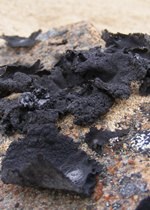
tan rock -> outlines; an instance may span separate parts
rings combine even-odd
[[[73,24],[58,28],[54,29],[54,28],[43,34],[39,36],[39,40],[43,40],[38,43],[31,49],[20,48],[16,49],[8,47],[4,46],[6,45],[1,46],[0,57],[0,65],[11,64],[15,63],[28,64],[32,64],[38,59],[40,59],[44,65],[45,69],[49,69],[54,66],[59,59],[62,54],[66,52],[66,50],[74,50],[72,49],[79,50],[88,49],[97,46],[104,45],[104,41],[101,38],[99,33],[92,24],[85,22],[78,22],[80,23]]]

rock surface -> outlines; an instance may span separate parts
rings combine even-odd
[[[102,156],[98,156],[90,150],[89,150],[85,144],[80,147],[92,157],[105,164],[108,170],[107,174],[103,178],[99,178],[100,185],[96,187],[103,186],[103,194],[100,189],[96,191],[96,198],[100,198],[96,202],[89,199],[80,199],[79,197],[52,192],[14,186],[10,185],[6,186],[0,182],[1,191],[0,198],[0,206],[3,210],[5,208],[12,209],[16,208],[23,209],[39,209],[39,205],[43,209],[51,208],[52,205],[54,210],[62,208],[67,209],[74,208],[81,209],[85,208],[87,209],[91,208],[104,209],[120,208],[122,207],[126,208],[130,206],[130,209],[134,209],[139,201],[143,198],[147,196],[147,192],[140,192],[140,194],[123,200],[120,196],[120,186],[117,184],[121,178],[123,178],[124,174],[132,174],[133,172],[139,172],[142,176],[138,179],[149,184],[149,174],[148,169],[149,165],[147,156],[137,154],[130,150],[130,146],[128,141],[125,138],[123,141],[119,141],[115,146],[105,146]],[[149,102],[149,98],[139,96],[136,89],[128,100],[119,101],[111,108],[109,113],[105,117],[105,119],[98,120],[95,124],[98,128],[108,128],[112,130],[119,128],[125,128],[130,127],[130,133],[128,137],[132,136],[132,129],[135,133],[139,129],[148,128],[149,113],[145,108],[144,112],[138,108],[141,106],[148,107]],[[61,132],[75,138],[77,140],[82,140],[84,135],[89,131],[89,127],[82,128],[73,124],[72,117],[69,116],[64,119],[62,119],[58,122],[58,126],[61,128]],[[1,148],[0,152],[1,158],[4,157],[6,149],[10,143],[14,138],[7,138],[1,137]],[[9,100],[18,98],[17,94],[8,96]],[[150,189],[148,184],[146,189]],[[3,54],[3,59],[5,58]]]
[[[44,68],[49,69],[55,65],[58,61],[61,56],[69,49],[70,50],[88,49],[96,46],[103,45],[104,41],[101,39],[99,34],[93,25],[89,23],[84,22],[80,22],[80,23],[73,24],[54,29],[40,35],[39,38],[40,42],[35,45],[32,49],[25,49],[23,48],[15,50],[8,47],[2,46],[0,52],[0,65],[4,65],[17,63],[24,64],[28,64],[32,65],[36,60],[40,59],[44,65]]]

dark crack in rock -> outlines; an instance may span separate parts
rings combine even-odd
[[[85,137],[85,141],[91,149],[99,153],[103,150],[102,149],[103,145],[107,144],[111,138],[119,137],[123,137],[123,136],[127,135],[129,130],[128,129],[126,130],[117,130],[113,132],[108,130],[103,130],[101,129],[99,130],[95,127],[93,127],[89,130],[91,131],[87,133]]]
[[[8,46],[13,48],[24,47],[33,47],[37,42],[37,40],[36,39],[41,32],[41,30],[37,30],[39,31],[33,32],[27,39],[26,37],[12,36],[2,35],[0,38],[5,40]]]
[[[142,200],[141,200],[139,204],[135,210],[149,210],[150,208],[150,196],[147,197]]]
[[[8,150],[5,158],[2,163],[2,181],[7,184],[15,184],[23,186],[39,187],[51,189],[61,189],[76,192],[87,196],[91,195],[96,184],[96,178],[97,174],[101,171],[101,166],[96,163],[96,161],[89,159],[85,152],[78,149],[78,144],[74,143],[72,139],[68,137],[58,133],[58,132],[54,125],[47,124],[41,125],[35,124],[37,125],[31,126],[31,127],[26,138],[21,140],[15,141],[11,144]]]

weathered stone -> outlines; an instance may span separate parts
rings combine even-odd
[[[66,52],[67,49],[72,50],[74,49],[79,50],[88,49],[92,47],[103,45],[104,41],[101,38],[99,33],[94,27],[92,24],[84,22],[78,22],[80,23],[73,24],[58,28],[59,29],[52,29],[49,31],[39,36],[39,40],[41,40],[41,42],[37,43],[33,48],[25,49],[26,48],[13,49],[5,46],[1,47],[0,56],[0,65],[12,64],[15,63],[28,64],[32,64],[36,61],[34,60],[40,59],[44,65],[45,69],[49,69],[54,66],[59,59],[62,54]]]

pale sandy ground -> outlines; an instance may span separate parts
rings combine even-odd
[[[13,35],[11,34],[27,35],[32,32],[40,28],[44,30],[44,31],[50,28],[76,22],[82,20],[87,20],[92,22],[97,28],[101,30],[106,28],[113,32],[118,32],[118,31],[126,33],[133,32],[139,32],[150,33],[150,26],[149,22],[150,18],[150,0],[85,0],[0,0],[0,34],[3,33]]]

